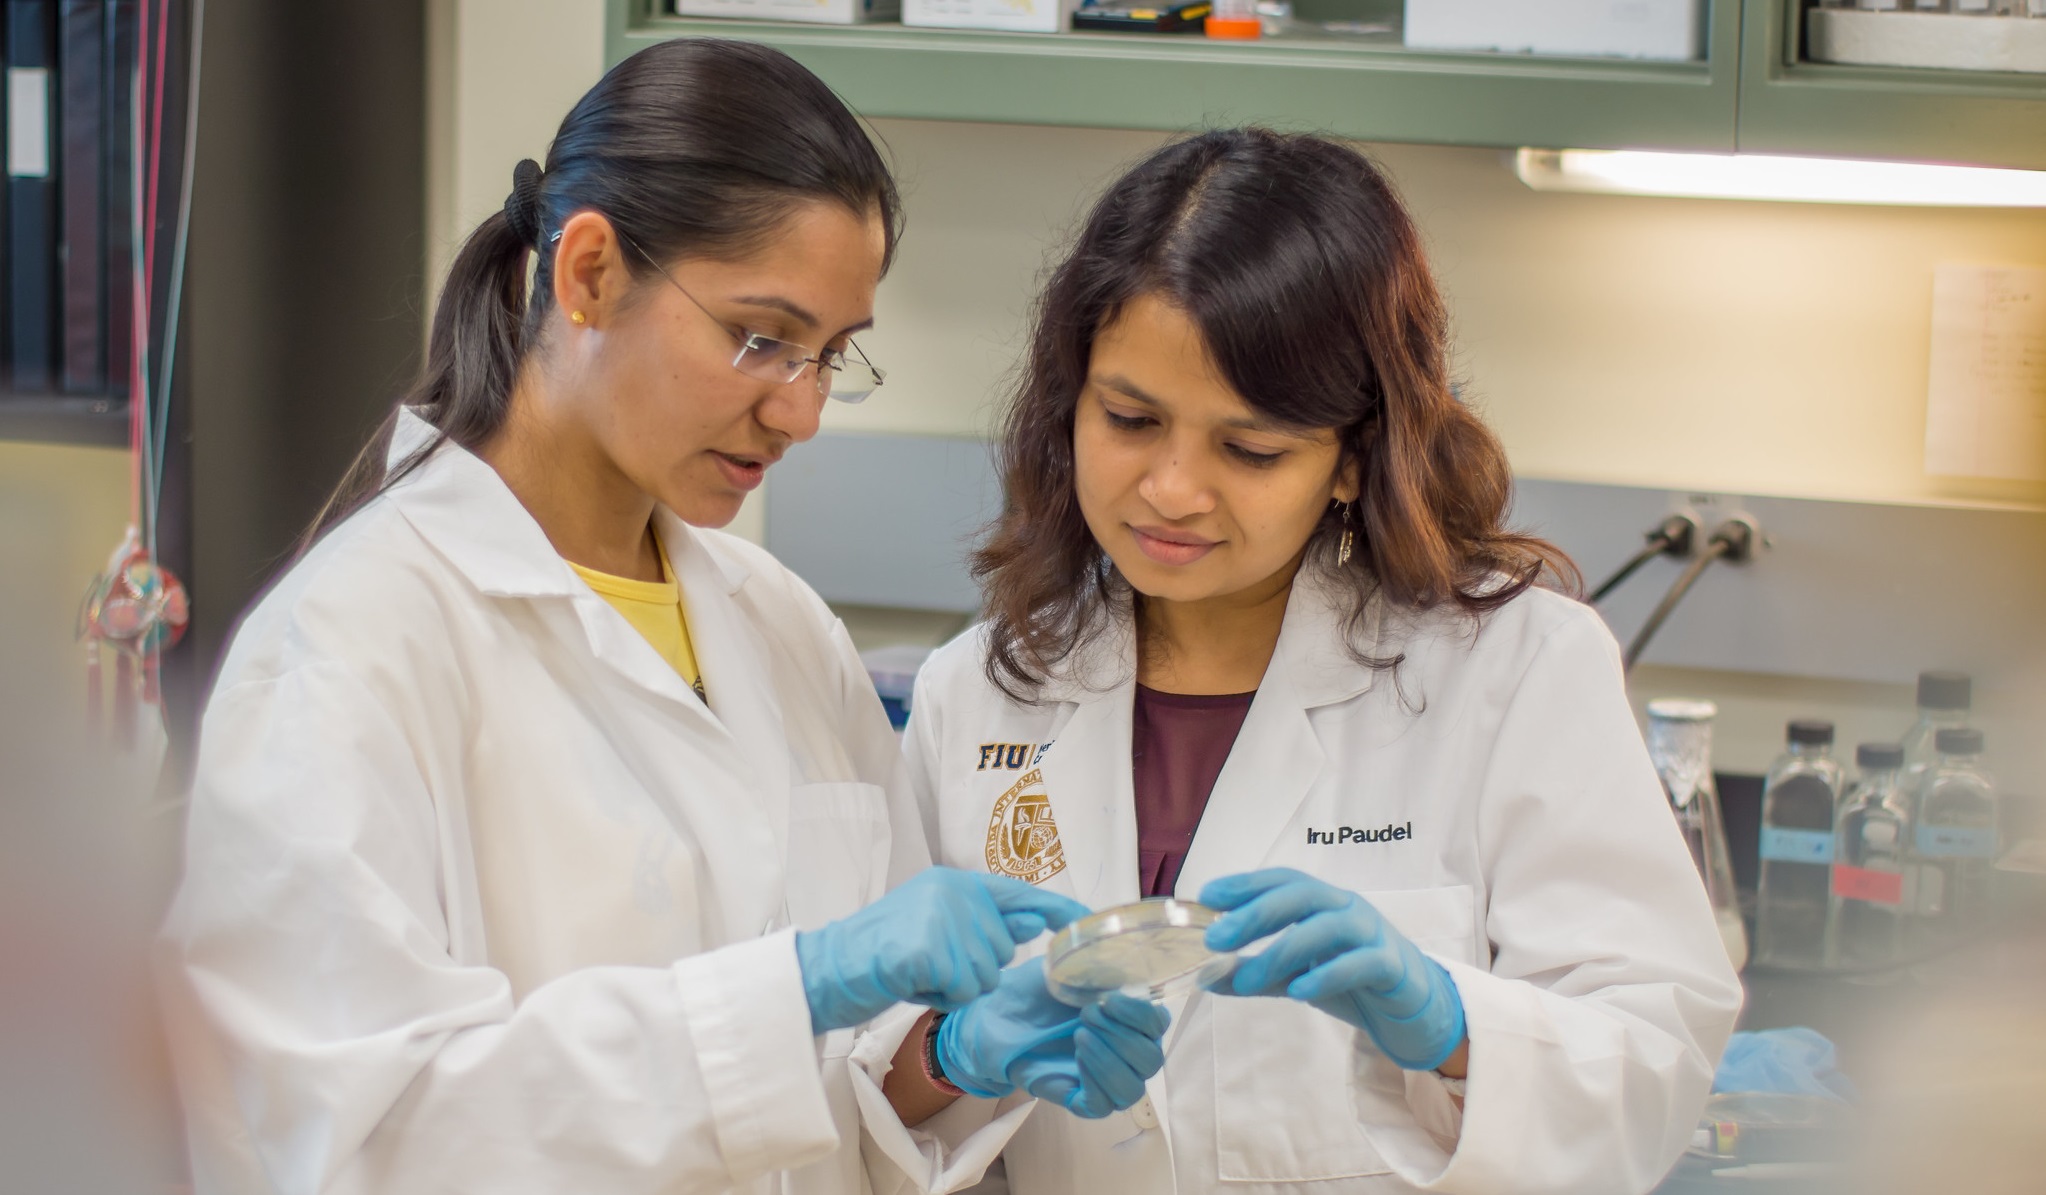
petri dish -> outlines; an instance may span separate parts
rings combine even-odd
[[[1080,1008],[1118,993],[1155,1002],[1203,986],[1228,973],[1235,964],[1235,954],[1210,951],[1203,940],[1206,929],[1222,915],[1205,905],[1168,898],[1154,898],[1093,913],[1057,932],[1047,948],[1045,971],[1047,988],[1056,999]]]

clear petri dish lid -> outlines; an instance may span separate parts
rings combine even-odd
[[[1203,940],[1206,929],[1222,915],[1205,905],[1168,898],[1154,898],[1093,913],[1057,932],[1048,945],[1045,967],[1047,989],[1060,1001],[1080,1008],[1119,993],[1154,1002],[1203,986],[1228,973],[1235,964],[1235,954],[1210,951]]]

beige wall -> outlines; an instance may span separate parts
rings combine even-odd
[[[431,276],[438,278],[466,232],[502,205],[510,188],[513,165],[526,156],[542,162],[551,136],[574,102],[602,75],[604,0],[429,0],[429,238],[435,254]]]
[[[1862,208],[1536,194],[1519,185],[1497,151],[1389,145],[1370,148],[1396,179],[1422,224],[1456,316],[1457,359],[1471,396],[1502,434],[1518,470],[1530,476],[1739,493],[1917,502],[1971,501],[2046,506],[2046,485],[1929,478],[1921,467],[1931,272],[1943,260],[2046,265],[2046,213]],[[831,409],[826,425],[845,430],[984,435],[1021,338],[1030,297],[1048,254],[1110,176],[1164,140],[1152,133],[881,120],[874,125],[893,155],[906,191],[910,233],[880,294],[877,329],[861,339],[891,379],[874,402]],[[445,255],[467,228],[501,204],[518,157],[540,157],[558,119],[602,70],[602,0],[439,0],[434,242]],[[1837,717],[1844,739],[1881,732],[1909,709],[1909,687],[1646,668],[1635,686],[1643,695],[1680,689],[1719,699],[1728,712],[1720,742],[1725,764],[1759,770],[1779,747],[1782,719],[1798,713]],[[865,641],[937,636],[945,627],[870,616]],[[758,536],[757,503],[734,528]]]
[[[33,692],[39,705],[64,709],[84,709],[84,654],[73,638],[77,611],[87,588],[121,540],[129,519],[129,461],[125,451],[103,448],[0,442],[0,577],[0,675],[10,689],[18,685]]]
[[[1504,438],[1520,473],[1543,477],[1746,493],[1916,502],[1964,499],[2046,502],[2046,485],[1955,482],[1924,475],[1922,453],[1932,270],[1942,260],[2046,264],[2046,213],[1865,208],[1538,194],[1524,189],[1495,150],[1383,145],[1369,147],[1397,181],[1424,228],[1454,312],[1459,367],[1471,395]],[[1163,139],[1146,133],[878,121],[908,187],[911,231],[888,283],[870,350],[896,371],[878,401],[839,414],[838,425],[902,431],[979,432],[1015,351],[1027,302],[1045,255],[1104,181]]]

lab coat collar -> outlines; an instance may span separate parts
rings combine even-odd
[[[443,441],[412,472],[388,488],[387,497],[430,544],[482,593],[500,597],[572,596],[585,587],[553,547],[542,529],[490,465],[453,441]],[[400,408],[386,464],[392,469],[430,444],[439,432],[410,408]]]
[[[1191,895],[1210,877],[1256,867],[1326,763],[1307,711],[1353,698],[1371,688],[1377,670],[1353,658],[1345,643],[1367,658],[1375,653],[1383,620],[1382,599],[1374,597],[1356,628],[1349,625],[1347,597],[1316,575],[1304,572],[1292,588],[1275,653],[1213,795],[1182,872],[1178,891]],[[1042,770],[1066,857],[1066,878],[1076,899],[1096,909],[1132,902],[1140,896],[1131,752],[1136,658],[1133,619],[1121,616],[1078,650],[1041,690],[1040,698],[1076,706],[1045,753]]]
[[[679,586],[692,643],[707,692],[708,709],[689,692],[672,668],[650,651],[638,653],[640,661],[656,660],[655,675],[645,678],[645,684],[671,685],[694,716],[712,715],[738,749],[734,768],[753,775],[759,804],[772,826],[778,851],[787,846],[791,766],[784,712],[769,681],[773,671],[770,649],[761,629],[733,597],[748,575],[743,565],[719,549],[715,539],[694,529],[665,507],[656,509],[655,526]]]
[[[667,795],[684,824],[731,826],[756,814],[766,824],[768,853],[739,852],[721,890],[736,894],[722,913],[724,941],[742,941],[787,921],[782,872],[760,859],[784,859],[788,833],[791,768],[782,710],[773,693],[768,645],[735,596],[750,575],[745,565],[664,507],[656,507],[654,525],[682,593],[691,638],[709,695],[708,707],[638,632],[578,577],[491,466],[455,443],[442,443],[416,470],[391,488],[388,496],[420,534],[482,594],[507,598],[564,598],[570,602],[594,658],[640,689],[663,699],[698,732],[690,741],[710,765],[736,777],[755,798],[751,811],[695,807],[713,788],[695,786]],[[437,432],[411,410],[401,410],[388,461],[393,465],[431,443]]]
[[[1065,856],[1066,870],[1049,882],[1056,887],[1063,878],[1072,896],[1093,910],[1127,904],[1138,898],[1137,843],[1131,758],[1134,670],[1111,689],[1088,691],[1045,749],[1041,767],[1044,784]]]
[[[1265,682],[1284,677],[1289,693],[1309,709],[1345,701],[1370,689],[1378,670],[1358,661],[1376,656],[1385,628],[1385,599],[1375,593],[1355,626],[1350,623],[1351,596],[1311,567],[1303,567],[1293,586]],[[1038,694],[1040,702],[1088,704],[1118,693],[1127,698],[1136,673],[1136,642],[1133,616],[1123,612],[1108,617],[1096,633],[1049,673]]]
[[[588,588],[560,556],[532,516],[489,464],[454,442],[442,442],[416,470],[390,488],[389,497],[431,545],[484,594],[503,597],[579,596]],[[410,408],[400,407],[386,465],[392,468],[433,442],[438,430]],[[726,594],[736,593],[749,575],[743,564],[723,554],[704,551],[698,583],[709,581]],[[685,522],[664,507],[656,507],[655,528],[679,576],[681,557],[692,554],[682,543],[698,539]]]
[[[1283,677],[1302,710],[1344,702],[1370,689],[1380,670],[1361,662],[1377,655],[1385,622],[1385,602],[1382,593],[1373,593],[1357,625],[1350,624],[1353,593],[1331,584],[1324,574],[1305,567],[1292,588],[1272,664],[1267,668],[1267,684],[1277,675]]]
[[[1310,715],[1313,710],[1353,698],[1370,689],[1378,670],[1352,655],[1376,655],[1384,616],[1383,595],[1374,595],[1357,627],[1349,622],[1349,597],[1316,574],[1295,584],[1273,658],[1212,791],[1175,885],[1175,894],[1192,900],[1209,880],[1262,867],[1273,846],[1328,765],[1328,755]]]
[[[706,543],[703,537],[665,507],[656,507],[654,526],[680,585],[693,642],[708,686],[717,690],[709,710],[638,632],[594,593],[560,556],[539,525],[488,463],[454,443],[441,443],[417,469],[392,487],[388,496],[420,534],[483,595],[506,598],[562,598],[572,603],[593,654],[628,680],[685,708],[684,716],[727,725],[752,755],[779,738],[781,716],[755,679],[766,675],[765,648],[732,599],[748,577],[744,564]],[[436,431],[413,411],[402,410],[392,440],[390,463],[396,464],[433,441]],[[762,778],[775,782],[784,768]]]

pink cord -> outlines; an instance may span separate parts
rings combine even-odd
[[[157,29],[155,70],[153,78],[149,135],[150,160],[147,179],[148,191],[145,226],[145,260],[149,274],[149,289],[153,300],[154,267],[156,263],[155,240],[157,225],[158,186],[162,144],[163,98],[167,49],[167,30],[170,0],[161,0]]]
[[[144,521],[142,464],[144,447],[150,434],[143,417],[147,401],[143,379],[153,322],[153,302],[158,193],[163,128],[162,123],[170,0],[160,0],[155,28],[155,70],[148,70],[152,6],[145,0],[139,7],[137,72],[136,153],[133,165],[139,175],[144,167],[143,145],[147,144],[147,174],[137,179],[135,200],[143,206],[143,231],[140,260],[136,264],[133,339],[130,386],[131,509],[133,520],[139,528]],[[145,119],[140,107],[141,91],[150,90],[148,115]]]
[[[142,377],[147,341],[146,290],[143,259],[131,257],[130,280],[131,298],[130,423],[131,477],[131,520],[137,527],[141,524],[142,456],[146,431],[143,422],[144,395]],[[131,207],[143,203],[142,165],[143,161],[144,122],[141,109],[141,96],[146,76],[141,48],[147,44],[149,28],[149,6],[146,2],[139,6],[138,50],[131,110],[125,115],[131,122]]]

